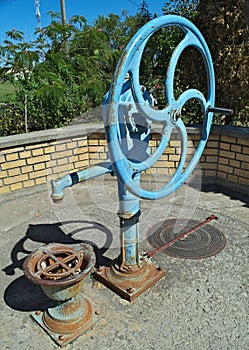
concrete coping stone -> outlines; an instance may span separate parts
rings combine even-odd
[[[50,141],[61,140],[66,139],[72,137],[85,137],[93,133],[104,133],[104,127],[102,123],[85,123],[80,124],[72,125],[61,128],[51,129],[26,133],[15,135],[5,136],[0,139],[0,149],[22,146],[21,145],[35,144]],[[236,137],[249,138],[249,128],[244,127],[228,126],[212,126],[211,134],[216,134]],[[200,133],[201,126],[189,126],[186,131],[190,134],[196,134]],[[152,132],[160,132],[161,127],[153,127]]]

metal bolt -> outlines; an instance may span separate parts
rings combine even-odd
[[[58,339],[59,337],[59,340],[63,341],[65,338],[65,336],[63,335],[59,335]]]
[[[133,293],[134,289],[131,287],[130,287],[126,289],[129,294]]]
[[[96,315],[100,315],[100,311],[98,310],[96,310],[95,313]]]
[[[160,267],[158,267],[158,271],[162,271],[164,270]]]
[[[34,313],[38,316],[41,315],[41,311],[39,310],[38,310]]]
[[[97,272],[102,272],[103,269],[100,265],[97,269]]]

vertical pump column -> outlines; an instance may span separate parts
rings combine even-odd
[[[119,204],[119,210],[118,214],[120,219],[120,229],[121,251],[121,263],[120,267],[122,268],[126,267],[139,266],[139,255],[138,251],[139,233],[139,218],[140,214],[139,203],[139,199],[128,191],[122,183],[118,180]],[[138,182],[140,181],[140,174],[136,174],[134,180]]]

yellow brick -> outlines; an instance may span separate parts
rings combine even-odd
[[[15,168],[8,170],[8,176],[10,177],[20,175],[21,171],[20,173],[20,168]]]
[[[221,135],[221,142],[225,142],[235,144],[236,142],[236,138],[234,137],[227,136]]]
[[[169,161],[179,161],[179,157],[180,159],[179,155],[169,155]]]
[[[0,171],[0,178],[3,178],[7,177],[7,171]]]
[[[230,151],[220,150],[219,154],[221,156],[219,157],[229,158],[233,158],[235,157],[235,153]]]
[[[239,183],[243,185],[249,185],[249,178],[245,178],[241,177],[239,179]]]
[[[11,191],[15,191],[23,188],[22,183],[17,183],[10,185],[10,187]]]
[[[240,138],[239,138],[237,142],[238,144],[246,146],[249,146],[249,139],[247,138],[248,139]]]
[[[233,182],[237,183],[238,181],[238,176],[233,175],[229,174],[228,175],[227,180]]]
[[[31,151],[22,151],[24,152],[20,152],[19,155],[20,159],[28,158],[31,157]]]
[[[215,163],[202,163],[201,166],[202,169],[210,169],[214,170],[217,169],[217,164]],[[222,167],[222,165],[219,166]]]
[[[43,148],[49,146],[49,143],[45,142],[47,143],[40,143],[28,146],[26,146],[26,150],[31,150],[39,148]]]
[[[249,163],[245,162],[242,162],[241,167],[242,169],[249,170]]]
[[[149,141],[149,145],[150,147],[155,146],[153,147],[157,146],[157,142],[155,140],[151,140]]]
[[[103,153],[105,150],[104,146],[100,146],[96,147],[94,146],[90,146],[88,150],[90,153],[96,153],[94,152],[99,153]]]
[[[55,148],[56,152],[63,151],[67,150],[66,149],[66,144],[64,143],[62,144],[56,145]]]
[[[33,166],[31,165],[27,166],[25,166],[21,168],[21,170],[23,174],[28,173],[33,171]]]
[[[35,184],[38,185],[42,184],[47,183],[47,181],[46,177],[42,177],[40,178],[39,178],[35,180]]]
[[[38,156],[40,156],[44,154],[44,152],[43,148],[40,148],[32,150],[32,155],[33,157]]]
[[[220,145],[220,149],[226,150],[230,150],[230,144],[228,143],[221,142]]]
[[[218,163],[218,156],[207,156],[206,158],[206,162],[209,163]]]
[[[94,139],[89,139],[88,143],[90,147],[91,146],[95,146],[100,144],[99,143],[97,139],[96,140]]]
[[[78,147],[86,147],[88,145],[88,141],[86,139],[84,140],[80,140],[78,143]]]
[[[243,147],[242,153],[248,155],[249,155],[249,147]]]
[[[175,169],[169,168],[170,169],[166,168],[156,168],[156,173],[161,174],[173,174],[175,171]]]
[[[43,155],[41,156],[40,156],[29,158],[27,160],[28,165],[40,163],[45,162],[50,160],[50,155]]]
[[[234,174],[240,176],[241,176],[245,178],[249,178],[249,171],[247,170],[238,169],[234,169]]]
[[[230,161],[229,159],[229,164],[230,166],[239,168],[240,166],[240,161],[238,161],[231,159]]]
[[[57,160],[57,165],[62,165],[70,163],[68,162],[68,158],[67,157],[65,158],[61,158]]]
[[[93,153],[89,155],[90,162],[92,159],[100,159],[99,153]]]
[[[35,179],[39,177],[41,177],[48,176],[50,173],[49,169],[45,169],[45,170],[36,171],[29,174],[29,178],[31,179]]]
[[[206,147],[209,148],[216,148],[216,150],[219,146],[219,143],[216,141],[209,141],[208,139]]]
[[[244,162],[249,162],[249,155],[243,154],[238,153],[237,155],[236,153],[236,159],[241,161]]]
[[[46,168],[48,168],[48,169],[56,166],[57,164],[56,160],[50,160],[50,161],[45,163]]]
[[[170,147],[180,147],[181,146],[181,142],[176,140],[171,140],[170,143]]]
[[[106,139],[102,139],[104,140],[100,140],[99,143],[101,145],[106,146],[107,144],[107,143]]]
[[[52,159],[57,159],[61,158],[70,157],[72,156],[72,150],[65,150],[67,151],[56,152],[52,154]]]
[[[19,167],[26,165],[25,160],[16,160],[18,161],[7,162],[2,164],[2,170],[6,170],[14,168]]]
[[[69,149],[74,149],[78,147],[77,142],[73,141],[75,142],[70,141],[72,142],[68,142],[66,145],[66,148]]]
[[[44,154],[49,154],[55,152],[55,147],[53,146],[48,146],[44,148]]]
[[[213,156],[218,155],[218,149],[214,148],[206,148],[203,153],[205,154],[203,155],[215,155]]]
[[[10,153],[12,154],[7,154],[6,157],[6,161],[10,162],[8,161],[14,161],[19,159],[18,154],[19,153]]]
[[[242,147],[238,145],[232,144],[231,147],[231,151],[233,151],[237,153],[241,153]]]
[[[82,161],[88,160],[89,156],[88,154],[80,154],[78,157],[79,160]]]
[[[0,152],[3,154],[17,153],[23,151],[24,149],[24,147],[15,147],[17,148],[12,148],[4,149]]]
[[[221,164],[228,165],[229,161],[229,159],[227,158],[219,158],[219,162],[218,160],[219,164]]]
[[[105,153],[101,154],[100,155],[100,159],[102,160],[106,160],[107,158],[107,154]]]
[[[23,185],[24,188],[31,187],[35,186],[35,181],[33,180],[27,180],[29,181],[25,181],[24,180]]]
[[[0,155],[0,163],[4,163],[5,161],[5,156],[4,155]]]
[[[223,172],[220,172],[220,170],[217,174],[219,179],[220,178],[226,180],[227,178],[227,174]]]
[[[218,166],[218,170],[224,172],[232,174],[233,172],[233,168],[229,166],[225,165],[223,165],[219,164]]]
[[[174,167],[174,162],[162,161],[158,161],[155,163],[155,167],[162,168],[169,168],[167,167],[172,168]]]
[[[22,174],[24,175],[13,176],[15,177],[9,177],[4,179],[4,184],[7,185],[13,184],[25,181],[26,180],[28,180],[28,175],[26,174]]]
[[[73,154],[75,155],[84,154],[82,153],[87,153],[88,155],[88,148],[84,147],[85,148],[82,147],[80,148],[76,148],[78,149],[73,150]]]
[[[175,149],[171,147],[167,147],[164,152],[164,153],[169,154],[174,154],[175,153]]]
[[[39,164],[34,164],[34,171],[44,170],[45,168],[45,164],[43,163],[37,163]]]
[[[53,173],[68,172],[71,170],[72,166],[73,165],[67,164],[65,165],[57,166],[51,170],[53,170]]]
[[[6,186],[4,187],[0,187],[0,194],[4,194],[5,193],[10,192],[10,186]]]
[[[208,141],[209,140],[210,141],[219,140],[219,135],[215,135],[211,134],[210,133]]]

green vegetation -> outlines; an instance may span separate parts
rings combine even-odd
[[[8,103],[14,100],[15,98],[15,89],[13,85],[9,82],[7,81],[3,83],[0,83],[0,103]]]
[[[83,16],[73,16],[66,25],[61,23],[60,14],[51,12],[51,25],[36,31],[36,40],[26,43],[22,32],[14,29],[7,31],[4,45],[0,46],[0,120],[0,136],[30,131],[64,126],[80,115],[84,117],[88,112],[100,105],[105,94],[109,88],[116,65],[123,49],[137,30],[155,16],[150,13],[146,1],[142,1],[140,8],[135,16],[111,14],[107,17],[99,16],[95,21],[93,26],[89,26]],[[206,0],[178,0],[176,1],[166,1],[163,10],[165,14],[173,13],[187,17],[200,28],[211,50],[215,65],[217,84],[217,105],[235,109],[235,118],[226,118],[225,123],[248,126],[249,94],[247,64],[249,46],[248,41],[248,24],[246,24],[246,0],[210,2]],[[159,107],[165,106],[164,89],[165,69],[174,48],[182,37],[181,30],[167,28],[157,32],[147,43],[140,69],[141,81],[155,96],[159,102]],[[195,50],[187,49],[178,64],[175,80],[176,94],[179,94],[190,86],[194,86],[204,92],[206,91],[205,79],[199,77],[205,76],[205,69],[200,56]],[[188,123],[200,123],[200,109],[196,103],[188,103],[183,112],[184,120]],[[24,121],[26,112],[27,118],[26,126]],[[85,121],[89,122],[87,115]]]

